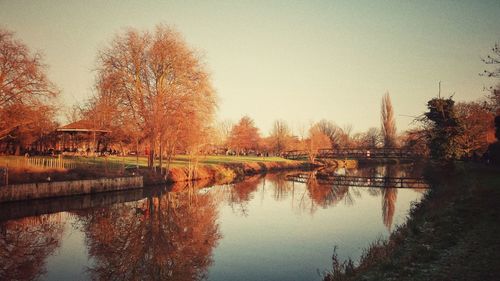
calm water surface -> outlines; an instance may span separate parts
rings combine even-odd
[[[405,222],[412,202],[418,202],[426,191],[422,189],[380,188],[332,185],[318,181],[312,174],[304,183],[289,181],[290,172],[270,175],[249,177],[241,183],[200,188],[177,186],[170,192],[155,192],[137,191],[32,203],[0,205],[0,271],[0,279],[7,280],[208,280],[320,280],[324,271],[331,268],[331,256],[335,245],[340,257],[358,259],[365,247],[378,238],[386,238],[396,226]],[[382,166],[353,170],[341,170],[334,172],[343,175],[405,177],[419,176],[419,170],[411,166]]]

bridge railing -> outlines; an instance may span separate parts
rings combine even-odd
[[[375,158],[414,159],[415,158],[423,157],[422,153],[419,151],[401,148],[374,148],[371,147],[367,148],[356,148],[334,149],[318,149],[316,157],[319,158],[356,158],[360,159]],[[284,153],[283,156],[288,159],[298,159],[302,158],[307,157],[309,153],[304,150],[292,150]]]

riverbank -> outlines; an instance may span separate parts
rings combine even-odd
[[[177,188],[187,182],[190,186],[202,184],[207,185],[230,183],[241,179],[246,176],[284,170],[308,170],[317,166],[306,162],[288,160],[275,157],[253,157],[213,156],[205,157],[195,162],[181,155],[175,159],[168,171],[159,172],[137,164],[133,166],[124,164],[131,158],[98,159],[94,158],[46,159],[41,158],[36,160],[11,157],[8,177],[0,179],[2,187],[0,191],[0,202],[89,194],[121,190],[129,188],[141,188],[145,186],[162,185],[169,184],[171,188]],[[121,184],[125,180],[136,178],[138,175],[141,179],[141,184]],[[50,163],[49,167],[34,166],[32,163]],[[174,183],[182,183],[173,186]]]
[[[413,208],[409,219],[406,224],[395,230],[387,241],[377,241],[362,255],[359,265],[355,266],[351,261],[339,261],[334,254],[332,271],[324,277],[325,281],[344,280],[497,280],[500,275],[500,242],[498,235],[500,228],[498,221],[500,214],[500,169],[472,164],[457,164],[454,169],[445,169],[430,167],[426,174],[432,188],[424,199]]]
[[[9,185],[0,188],[0,203],[7,202],[20,201],[36,199],[41,199],[59,197],[63,197],[79,195],[93,194],[143,188],[143,176],[132,176],[130,177],[102,178],[86,180],[81,180],[33,183]]]
[[[165,183],[165,179],[160,175],[159,170],[153,171],[147,167],[147,158],[130,156],[121,157],[117,156],[103,157],[38,157],[0,156],[0,185],[4,185],[6,181],[10,184],[18,184],[60,181],[67,181],[132,176],[138,173],[144,176],[145,184],[154,184]],[[301,161],[293,161],[278,157],[236,156],[215,155],[211,156],[204,156],[194,159],[185,155],[179,155],[174,157],[168,166],[168,182],[174,182],[209,178],[218,179],[230,179],[262,172],[284,169],[292,169],[313,166]],[[8,169],[8,178],[3,172]]]
[[[225,183],[229,183],[235,180],[248,176],[270,172],[289,170],[309,170],[318,166],[307,162],[297,161],[288,161],[239,162],[214,164],[212,165],[199,165],[195,168],[185,167],[174,167],[170,168],[167,174],[166,180],[167,183],[172,183],[188,181],[204,180],[220,184]],[[145,180],[147,183],[156,184],[166,181],[165,180],[157,174],[148,172],[147,171]]]

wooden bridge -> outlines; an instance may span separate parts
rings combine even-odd
[[[347,148],[343,149],[320,149],[318,150],[315,158],[332,159],[403,159],[416,159],[425,157],[420,151],[401,148]],[[293,150],[282,153],[284,158],[295,160],[309,157],[309,152],[305,150]]]
[[[321,175],[316,176],[315,180],[320,184],[339,186],[373,187],[378,188],[406,188],[425,189],[430,187],[423,178],[397,177],[374,176],[370,177],[357,176],[335,175],[325,175],[321,174]],[[297,173],[299,174],[288,175],[286,180],[302,183],[308,183],[313,175],[306,173]]]

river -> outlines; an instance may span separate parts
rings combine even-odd
[[[0,204],[0,279],[5,280],[213,280],[217,281],[234,280],[320,280],[323,273],[331,268],[331,256],[336,245],[339,258],[350,257],[357,262],[364,248],[378,238],[385,238],[399,225],[405,222],[413,202],[419,202],[425,193],[425,188],[392,188],[395,183],[387,178],[403,179],[421,177],[420,168],[410,165],[381,166],[335,171],[330,175],[343,178],[343,184],[321,181],[313,173],[302,173],[300,178],[293,172],[251,176],[238,183],[198,188],[186,185],[176,185],[169,192],[156,189],[27,202]],[[382,187],[370,187],[382,177],[386,184]],[[350,177],[357,177],[358,181],[348,184]]]

